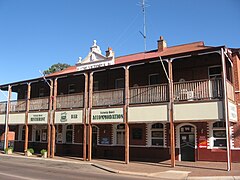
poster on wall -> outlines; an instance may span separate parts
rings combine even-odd
[[[199,136],[199,143],[198,147],[201,148],[207,148],[207,140],[206,136]]]
[[[228,103],[229,115],[229,120],[233,121],[237,121],[237,109],[236,105],[229,101]]]
[[[101,140],[100,144],[110,144],[109,139],[108,137],[103,137]]]

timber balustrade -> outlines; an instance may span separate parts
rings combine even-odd
[[[162,84],[160,85],[153,85],[137,87],[131,87],[130,90],[130,101],[129,99],[130,104],[145,103],[163,102],[164,102],[168,101],[169,97],[168,96],[168,84]]]
[[[180,82],[174,83],[174,99],[175,101],[194,100],[206,100],[210,99],[221,98],[222,96],[222,80],[220,79],[209,79],[205,80],[200,80],[194,81]]]
[[[5,101],[1,102],[0,103],[0,113],[3,113],[1,114],[6,113],[6,108],[7,102]]]
[[[75,94],[61,95],[57,96],[57,109],[66,109],[79,108],[83,107],[84,98],[84,94],[82,93],[78,93],[80,94]]]
[[[122,105],[124,102],[124,89],[115,89],[111,90],[97,91],[93,92],[93,106],[97,106],[114,105]]]
[[[22,112],[26,111],[26,100],[13,100],[15,101],[11,101],[10,104],[10,112]]]
[[[202,80],[179,82],[174,82],[174,102],[183,101],[192,101],[205,100],[218,99],[222,98],[223,92],[221,79],[205,79],[207,80]],[[139,104],[167,102],[169,101],[168,90],[168,84],[161,84],[159,85],[152,85],[137,87],[131,87],[129,91],[130,91],[129,102],[131,104]],[[114,89],[110,90],[97,91],[93,92],[93,106],[99,106],[124,105],[124,89]],[[83,107],[84,97],[84,93],[75,93],[77,94],[59,95],[57,97],[57,109],[64,109],[81,108]],[[30,99],[30,111],[43,110],[48,110],[49,106],[49,97],[45,97],[41,98],[36,98]],[[10,112],[17,112],[26,111],[26,100],[19,100],[15,101],[11,101]],[[229,99],[234,100],[234,88],[231,82],[227,81],[227,90]],[[6,106],[7,102],[3,101],[5,102],[0,102],[0,113],[6,113]]]
[[[43,97],[39,98],[34,98],[30,99],[30,109],[29,109],[30,111],[43,110],[48,110],[49,108],[49,97]]]

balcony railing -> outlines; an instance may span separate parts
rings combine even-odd
[[[194,100],[204,100],[217,98],[221,98],[222,96],[222,80],[220,79],[216,79],[212,80],[202,80],[194,81],[182,82],[174,83],[174,99],[175,101]]]
[[[7,102],[5,100],[4,102],[0,102],[0,113],[5,113],[6,112],[6,108]]]
[[[11,101],[10,104],[10,112],[21,112],[26,111],[26,100],[14,100],[16,101]]]
[[[36,98],[30,99],[30,111],[43,110],[48,110],[49,108],[49,97],[45,97],[41,98]]]
[[[164,102],[168,101],[169,98],[168,93],[168,86],[167,84],[164,84],[160,85],[155,85],[138,87],[134,87],[130,88],[130,99],[129,103],[131,104],[144,103],[149,103]]]
[[[65,109],[70,108],[68,109],[77,108],[83,107],[84,97],[83,93],[79,94],[75,94],[67,95],[63,95],[57,96],[57,109]]]
[[[189,101],[208,100],[222,98],[223,91],[222,84],[222,79],[217,79],[211,80],[210,78],[206,80],[202,80],[182,82],[178,82],[174,83],[174,98],[175,102],[180,101]],[[141,104],[152,103],[169,102],[169,95],[168,84],[161,84],[159,85],[155,85],[136,87],[131,87],[129,93],[129,104]],[[124,104],[124,89],[115,89],[111,90],[97,91],[93,92],[93,106],[103,106],[120,105]],[[75,94],[63,95],[57,96],[57,109],[66,109],[79,108],[83,107],[84,101],[84,94],[83,93],[79,94]],[[30,99],[30,111],[45,110],[49,110],[49,97],[44,97],[42,98],[38,98]],[[10,108],[10,112],[15,112],[26,111],[26,100],[19,100],[17,101],[11,101]],[[234,90],[233,85],[229,82],[227,82],[228,99],[234,100]],[[7,102],[0,102],[0,113],[6,113],[6,106]]]
[[[98,91],[94,92],[93,95],[93,106],[97,106],[114,105],[120,105],[124,103],[124,89],[112,89],[114,90]]]

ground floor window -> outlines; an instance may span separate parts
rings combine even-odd
[[[33,140],[36,142],[46,142],[47,140],[47,126],[45,125],[34,125],[33,128],[32,132],[33,136]]]
[[[68,125],[66,128],[66,143],[72,143],[73,141],[73,125]]]
[[[214,141],[213,143],[213,147],[225,147],[227,146],[226,137],[226,129],[225,122],[217,122],[213,124],[213,139],[214,137],[213,141]]]
[[[22,132],[21,136],[21,140],[24,141],[25,141],[25,126],[23,126],[22,129],[21,134]]]
[[[41,138],[41,130],[40,129],[36,129],[35,132],[35,140],[36,142],[40,142]]]
[[[116,132],[116,144],[120,145],[124,145],[125,143],[125,125],[123,124],[119,124],[121,125],[117,125]]]
[[[161,123],[156,123],[152,125],[151,128],[151,145],[154,146],[163,146],[164,144],[164,125]]]

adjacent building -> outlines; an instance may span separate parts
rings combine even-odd
[[[129,160],[148,161],[156,162],[173,158],[180,161],[225,161],[229,158],[234,162],[240,162],[240,125],[239,121],[240,83],[240,49],[234,49],[223,46],[214,47],[210,46],[205,46],[203,42],[197,42],[175,46],[167,47],[166,41],[161,36],[157,43],[157,50],[148,51],[119,57],[115,57],[113,50],[110,48],[103,54],[95,40],[88,55],[85,59],[80,58],[76,65],[59,72],[46,76],[47,84],[43,77],[1,85],[0,89],[9,92],[8,102],[0,102],[0,135],[5,132],[6,121],[10,132],[15,132],[14,151],[26,152],[27,148],[33,148],[37,153],[42,149],[47,149],[49,158],[58,155],[79,156],[85,159],[98,158],[125,160],[127,164]],[[10,102],[11,92],[17,93],[17,100]]]

